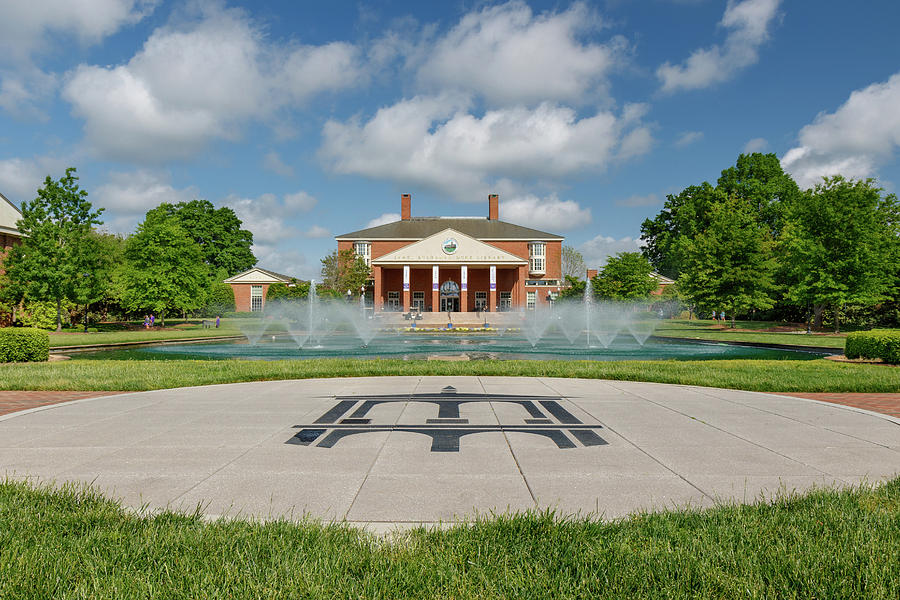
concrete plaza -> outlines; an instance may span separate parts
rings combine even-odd
[[[696,387],[630,382],[544,378],[482,377],[381,377],[246,383],[126,394],[57,404],[0,417],[0,474],[46,482],[87,481],[131,507],[168,508],[191,511],[200,505],[208,516],[309,517],[344,520],[380,529],[402,524],[456,521],[482,514],[552,507],[562,514],[582,513],[613,519],[638,510],[710,506],[719,501],[749,502],[778,492],[879,481],[900,474],[900,419],[836,405],[777,395]]]

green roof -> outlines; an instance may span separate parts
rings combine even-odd
[[[407,219],[335,236],[337,240],[346,239],[371,240],[376,239],[423,239],[446,229],[450,228],[480,240],[505,240],[509,239],[526,240],[564,240],[561,236],[501,221],[484,218],[422,217]]]

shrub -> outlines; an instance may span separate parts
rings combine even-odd
[[[35,328],[2,328],[0,332],[0,362],[34,362],[47,361],[49,357],[49,335],[47,331]]]
[[[55,330],[57,314],[56,309],[56,303],[52,301],[32,301],[26,303],[23,311],[19,320],[26,327],[31,327],[50,330]],[[69,309],[74,305],[68,301],[62,303],[62,311],[61,315],[63,326],[70,324],[70,320]]]
[[[865,332],[856,332],[848,334],[845,347],[845,355],[851,359],[859,358],[880,359],[887,363],[894,364],[900,364],[900,330],[874,330]]]

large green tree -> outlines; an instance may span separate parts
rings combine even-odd
[[[98,277],[101,264],[99,253],[92,251],[90,237],[93,226],[103,223],[99,218],[104,209],[94,210],[87,198],[87,191],[79,188],[75,168],[69,168],[57,182],[48,175],[34,200],[24,202],[21,208],[22,218],[15,224],[23,236],[22,242],[11,249],[4,262],[8,277],[28,299],[36,301],[50,301],[56,303],[58,332],[62,326],[62,304],[64,300],[76,301],[87,279]]]
[[[760,228],[754,208],[742,199],[732,197],[712,206],[709,212],[709,222],[705,230],[696,235],[686,248],[682,273],[677,282],[680,291],[704,311],[726,308],[730,314],[733,328],[736,314],[749,310],[769,308],[773,305],[774,277],[776,265],[773,255],[771,236],[766,230]]]
[[[658,272],[676,280],[683,269],[687,251],[695,235],[707,229],[710,219],[710,208],[731,198],[746,204],[756,224],[774,238],[778,237],[782,228],[782,208],[799,196],[799,188],[789,175],[784,172],[775,154],[740,154],[735,165],[722,171],[715,187],[708,183],[688,187],[677,195],[669,195],[661,212],[655,218],[645,220],[641,228],[645,246],[643,252]]]
[[[592,280],[594,295],[600,298],[619,300],[632,300],[645,298],[659,286],[657,280],[651,276],[653,268],[647,259],[638,252],[623,252],[608,258],[607,262],[597,275]]]
[[[127,265],[123,275],[123,300],[127,309],[133,311],[151,311],[159,315],[162,326],[167,312],[192,310],[201,306],[205,300],[208,283],[208,265],[204,262],[202,249],[181,225],[178,219],[161,211],[149,211],[144,221],[138,225],[136,232],[126,241],[125,254]]]
[[[840,330],[839,316],[842,306],[849,304],[874,304],[889,297],[894,290],[897,275],[898,241],[898,203],[895,195],[884,196],[873,180],[855,181],[836,176],[825,179],[812,190],[808,190],[789,206],[786,212],[786,223],[780,244],[783,272],[788,283],[787,298],[798,304],[815,307],[818,321],[822,306],[833,306],[835,315],[835,331]]]
[[[176,218],[178,222],[200,248],[203,260],[209,268],[209,274],[214,275],[221,271],[228,277],[249,269],[255,265],[257,261],[251,250],[253,235],[249,230],[241,229],[242,223],[230,207],[217,208],[209,201],[196,199],[189,202],[183,202],[175,204],[164,203],[147,213],[161,213]]]

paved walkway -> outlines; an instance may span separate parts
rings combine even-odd
[[[543,378],[471,377],[382,377],[249,383],[136,393],[63,403],[0,417],[0,473],[49,481],[88,481],[130,506],[192,510],[200,504],[208,515],[287,517],[304,515],[348,521],[383,530],[399,524],[445,522],[487,513],[553,507],[564,513],[594,513],[610,519],[643,509],[711,505],[720,500],[747,502],[783,489],[801,491],[816,485],[846,485],[892,477],[900,472],[900,419],[869,414],[839,406],[768,394],[644,383]]]

